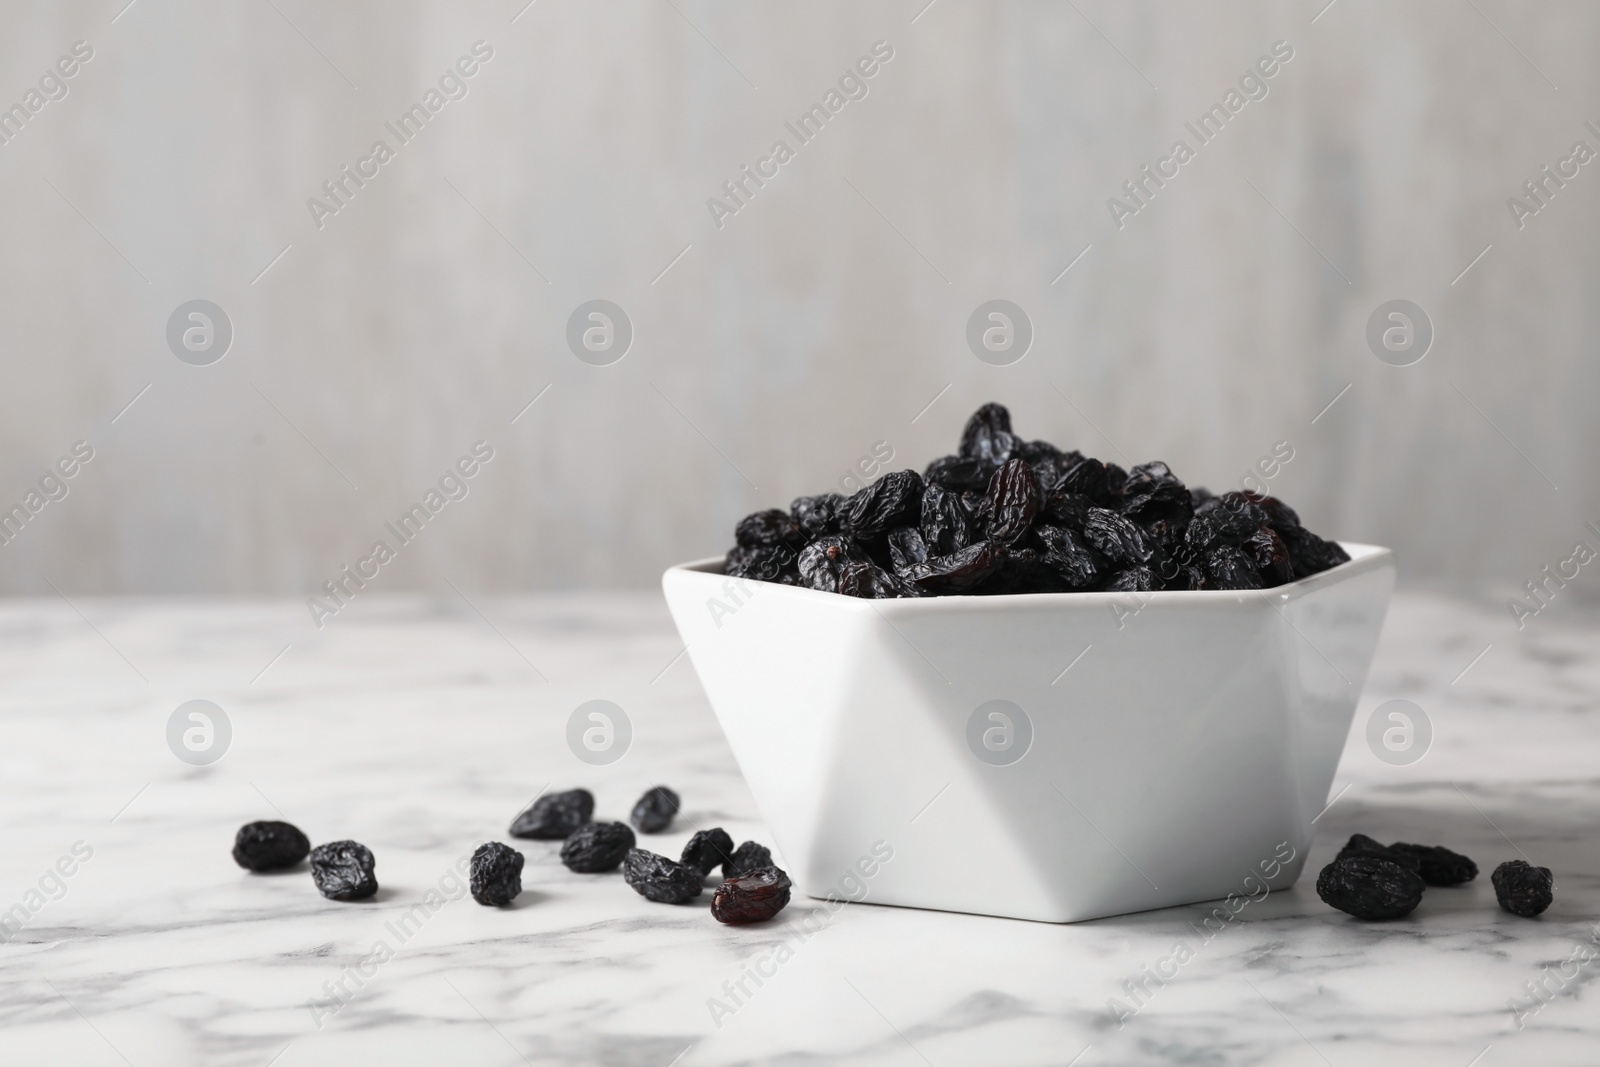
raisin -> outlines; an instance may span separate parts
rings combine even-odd
[[[737,546],[729,551],[725,559],[724,573],[728,576],[766,581],[780,581],[789,576],[797,576],[796,562],[798,553],[787,544],[778,546],[749,548]]]
[[[341,840],[317,846],[310,853],[311,871],[315,885],[321,894],[329,899],[341,901],[351,901],[372,897],[378,889],[373,854],[366,846],[351,840]]]
[[[595,822],[581,826],[565,839],[560,852],[561,861],[568,869],[578,873],[601,873],[615,869],[634,846],[636,840],[632,829],[620,822]]]
[[[1354,834],[1341,849],[1335,860],[1341,860],[1356,855],[1369,855],[1389,860],[1413,872],[1420,872],[1421,860],[1415,853],[1395,847],[1389,847],[1364,834]]]
[[[697,831],[686,844],[679,859],[683,866],[697,871],[703,876],[708,875],[713,869],[729,860],[735,850],[731,837],[720,826],[709,830]]]
[[[1220,539],[1234,545],[1240,544],[1251,536],[1263,525],[1268,523],[1267,513],[1253,502],[1250,495],[1239,491],[1231,491],[1212,498],[1196,510],[1196,514],[1208,517],[1216,526]]]
[[[1043,550],[1042,561],[1053,570],[1070,589],[1087,589],[1093,587],[1104,575],[1104,562],[1095,551],[1088,546],[1084,539],[1069,528],[1049,525],[1041,525],[1036,528],[1035,539]]]
[[[1277,532],[1282,533],[1287,530],[1300,528],[1301,524],[1297,513],[1285,503],[1277,498],[1246,491],[1244,495],[1267,515],[1268,524]]]
[[[908,523],[919,517],[923,485],[922,477],[915,470],[903,470],[886,474],[847,499],[841,526],[859,540],[871,540],[881,536],[891,527]]]
[[[1211,579],[1213,588],[1224,590],[1258,589],[1263,587],[1261,575],[1243,549],[1231,544],[1221,544],[1212,549],[1207,557],[1206,568]]]
[[[1428,886],[1454,886],[1473,880],[1478,874],[1478,867],[1470,858],[1440,846],[1426,846],[1401,842],[1389,846],[1390,853],[1414,856],[1418,862],[1418,874]]]
[[[295,867],[306,858],[310,850],[309,840],[298,828],[289,823],[280,821],[258,821],[243,825],[237,832],[232,854],[239,866],[255,872],[277,871]]]
[[[994,468],[1007,461],[1020,443],[1012,433],[1009,411],[999,403],[988,403],[979,408],[969,419],[964,428],[958,453],[964,459],[978,459]]]
[[[754,841],[745,841],[732,852],[722,866],[723,879],[730,879],[772,865],[772,857],[770,849]]]
[[[1189,492],[1182,482],[1173,475],[1164,462],[1157,461],[1134,467],[1129,474],[1125,484],[1121,508],[1123,514],[1140,523],[1163,521],[1174,527],[1181,528],[1188,523],[1193,513],[1193,505]]]
[[[1088,512],[1083,531],[1086,541],[1113,564],[1125,567],[1148,563],[1154,555],[1154,549],[1140,529],[1129,519],[1109,509],[1091,507]]]
[[[1110,495],[1108,491],[1107,470],[1104,464],[1094,458],[1084,458],[1069,470],[1053,489],[1087,498],[1094,504],[1101,505],[1110,501]]]
[[[842,534],[820,536],[800,553],[797,565],[800,584],[808,588],[838,593],[841,573],[849,563],[866,561],[866,556],[850,536]]]
[[[1121,496],[1128,476],[1126,471],[1119,465],[1114,463],[1105,463],[1107,492],[1108,496],[1114,499]]]
[[[740,547],[755,548],[770,548],[782,545],[789,545],[796,548],[803,546],[806,539],[803,531],[798,522],[788,513],[778,509],[770,509],[749,514],[737,524],[735,532],[736,542]]]
[[[844,595],[868,599],[882,599],[913,595],[897,577],[870,561],[849,562],[841,569],[837,591]]]
[[[958,492],[937,484],[927,484],[922,497],[920,530],[927,552],[936,555],[945,555],[966,547],[972,542],[972,517]]]
[[[1334,861],[1320,871],[1316,885],[1318,895],[1326,904],[1361,919],[1380,920],[1400,918],[1414,910],[1420,902],[1424,891],[1424,883],[1418,875],[1393,861],[1374,854],[1356,853]]]
[[[991,478],[985,501],[985,510],[989,517],[988,538],[1005,545],[1015,544],[1029,530],[1039,510],[1042,494],[1037,480],[1028,464],[1020,459],[1012,459],[1003,464]]]
[[[1290,554],[1295,578],[1302,579],[1350,560],[1348,553],[1336,542],[1327,541],[1302,528],[1294,528],[1280,534]]]
[[[680,808],[680,799],[677,793],[666,786],[656,786],[645,792],[635,804],[630,815],[630,822],[640,833],[655,834],[667,831]]]
[[[1089,496],[1069,492],[1059,487],[1046,495],[1041,506],[1041,516],[1051,523],[1061,525],[1079,532],[1083,530],[1090,508],[1097,506]]]
[[[642,896],[654,902],[678,904],[700,895],[702,888],[702,874],[696,870],[649,851],[633,848],[627,851],[623,864],[624,878],[627,884]]]
[[[1277,586],[1294,580],[1293,569],[1286,546],[1270,525],[1263,525],[1241,546],[1261,576],[1265,587]]]
[[[711,910],[713,917],[724,924],[740,924],[764,921],[773,917],[789,903],[792,884],[786,872],[774,866],[768,865],[751,869],[728,879],[716,889],[712,899]]]
[[[812,538],[839,532],[839,518],[845,499],[841,494],[831,492],[809,497],[799,497],[792,502],[790,512],[807,537]]]
[[[1134,566],[1113,574],[1105,585],[1105,592],[1152,592],[1161,590],[1161,582],[1157,573],[1147,566]]]
[[[901,577],[921,591],[931,593],[957,593],[966,592],[988,577],[1000,566],[1001,555],[996,545],[988,541],[982,541],[948,555],[931,557],[923,563],[908,568]]]
[[[500,842],[489,842],[477,847],[471,858],[469,883],[471,896],[478,903],[487,906],[502,906],[510,903],[522,890],[520,877],[526,861],[522,853]]]
[[[894,569],[900,571],[915,564],[925,562],[928,556],[928,549],[919,529],[914,526],[905,526],[892,529],[888,535],[889,550]]]
[[[592,817],[595,800],[590,792],[581,788],[565,792],[541,796],[526,810],[517,816],[509,830],[511,836],[544,840],[563,840]]]
[[[1553,877],[1550,868],[1532,866],[1521,859],[1504,862],[1490,876],[1500,907],[1518,916],[1532,918],[1544,912],[1553,901]]]
[[[925,483],[936,485],[957,492],[969,490],[984,490],[995,466],[976,459],[970,459],[952,455],[941,457],[931,462],[925,470],[923,475]]]

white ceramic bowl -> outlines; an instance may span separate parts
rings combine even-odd
[[[1351,562],[1286,586],[1251,592],[1074,593],[866,600],[769,583],[725,578],[720,557],[673,567],[662,576],[666,600],[727,739],[798,888],[806,894],[1063,923],[1286,887],[1298,878],[1373,655],[1394,583],[1393,553],[1382,547],[1345,543]]]

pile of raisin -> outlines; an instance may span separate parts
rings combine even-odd
[[[726,574],[866,598],[1091,591],[1222,590],[1260,589],[1293,582],[1350,560],[1344,548],[1303,528],[1294,510],[1274,497],[1239,490],[1213,495],[1203,488],[1188,488],[1159,460],[1129,470],[1041,441],[1024,441],[1012,433],[1008,409],[992,403],[977,409],[965,426],[957,454],[936,459],[923,471],[891,471],[847,498],[835,492],[795,499],[788,512],[772,508],[741,519],[725,563]]]
[[[1362,919],[1395,919],[1411,912],[1420,902],[1425,887],[1458,886],[1475,879],[1479,870],[1473,859],[1444,847],[1398,842],[1386,846],[1364,834],[1353,834],[1333,861],[1318,874],[1317,893],[1329,905]],[[1491,878],[1501,907],[1529,918],[1542,912],[1551,902],[1551,874],[1547,868],[1534,868],[1520,860],[1501,864]]]

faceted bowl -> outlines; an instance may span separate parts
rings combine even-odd
[[[725,735],[798,889],[807,895],[1055,922],[1070,922],[1287,887],[1298,878],[1376,647],[1395,577],[1393,554],[1386,548],[1345,542],[1349,563],[1273,590],[960,596],[873,601],[723,575],[721,557],[674,566],[662,576],[667,603]]]

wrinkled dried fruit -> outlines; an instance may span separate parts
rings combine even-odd
[[[590,792],[582,788],[560,793],[543,795],[536,800],[532,806],[517,816],[509,830],[511,836],[544,840],[563,840],[580,826],[589,821],[594,811],[594,798]]]
[[[1504,862],[1490,876],[1500,907],[1520,917],[1532,918],[1546,910],[1553,901],[1553,877],[1550,868],[1532,866],[1521,859]]]
[[[914,469],[887,473],[847,499],[842,520],[842,527],[859,540],[868,541],[878,538],[895,526],[919,520],[923,485],[921,476]]]
[[[1454,886],[1470,881],[1478,875],[1478,867],[1470,858],[1440,846],[1428,846],[1401,842],[1389,846],[1389,851],[1394,854],[1414,857],[1418,862],[1417,872],[1428,886]]]
[[[803,546],[806,540],[804,532],[794,518],[788,513],[778,509],[769,509],[749,514],[736,525],[736,542],[739,546],[748,548],[773,547],[786,544],[798,548]]]
[[[724,863],[722,869],[724,879],[733,878],[759,868],[768,867],[773,863],[770,849],[753,841],[747,841],[738,846]]]
[[[907,568],[901,577],[921,590],[930,593],[957,593],[967,591],[989,576],[1000,565],[1001,559],[998,549],[992,542],[983,541],[948,555],[931,557],[923,563]]]
[[[1017,542],[1031,527],[1040,507],[1042,495],[1038,482],[1029,465],[1021,459],[1011,459],[1002,465],[991,478],[983,508],[989,519],[987,534],[990,539],[1008,546]]]
[[[600,873],[616,869],[635,844],[634,832],[626,825],[619,822],[597,822],[583,825],[566,838],[560,852],[561,861],[568,869],[578,873]]]
[[[370,897],[376,893],[378,885],[375,875],[375,862],[372,852],[365,846],[352,840],[341,840],[317,846],[310,853],[311,871],[316,888],[327,898],[340,901],[352,901]]]
[[[787,512],[769,509],[746,516],[735,528],[735,546],[725,554],[724,574],[870,599],[940,595],[998,595],[1081,591],[1244,590],[1286,585],[1349,560],[1343,548],[1304,529],[1293,509],[1274,497],[1234,490],[1215,496],[1201,486],[1189,487],[1160,460],[1135,466],[1131,471],[1040,440],[1024,441],[1012,432],[1009,412],[999,404],[986,404],[971,416],[963,430],[958,453],[934,459],[920,476],[915,470],[891,471],[846,499],[835,492],[796,498]]]
[[[643,897],[656,902],[674,904],[682,903],[699,895],[702,890],[702,874],[694,869],[649,851],[633,848],[628,851],[623,862],[623,869],[625,882]]]
[[[662,833],[669,829],[680,807],[680,797],[672,790],[664,786],[656,786],[644,793],[633,807],[630,817],[631,825],[641,833],[649,834]]]
[[[525,861],[523,854],[500,842],[488,842],[478,847],[471,857],[469,882],[471,897],[480,904],[488,906],[502,906],[510,903],[522,891],[520,877]]]
[[[1002,405],[991,403],[982,406],[971,416],[964,428],[959,448],[961,458],[978,460],[994,468],[1007,461],[1020,443],[1012,434],[1009,411]]]
[[[785,871],[773,866],[764,866],[733,877],[721,884],[714,893],[711,908],[713,917],[724,924],[741,924],[764,921],[773,917],[787,905],[790,899],[792,884]]]
[[[1420,873],[1421,860],[1415,853],[1384,845],[1369,836],[1357,833],[1351,837],[1336,856],[1336,860],[1341,860],[1354,855],[1369,855],[1389,860],[1411,871]]]
[[[1319,897],[1332,907],[1364,920],[1382,920],[1404,917],[1420,904],[1425,884],[1418,875],[1395,862],[1377,855],[1358,853],[1334,860],[1319,873],[1316,886]]]
[[[243,825],[237,832],[232,854],[239,866],[257,872],[282,870],[294,867],[306,858],[310,850],[309,840],[298,828],[289,823],[280,821],[258,821]]]
[[[720,826],[709,830],[697,831],[686,844],[682,852],[680,862],[686,867],[696,870],[703,876],[708,875],[714,868],[727,862],[734,852],[734,845],[730,836]]]

